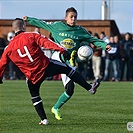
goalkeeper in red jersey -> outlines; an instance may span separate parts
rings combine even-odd
[[[53,22],[49,22],[43,21],[38,19],[25,16],[22,18],[30,24],[49,31],[54,39],[55,42],[66,48],[71,55],[71,59],[66,61],[66,63],[75,69],[75,62],[74,60],[76,52],[81,45],[80,45],[82,41],[85,41],[93,44],[105,50],[108,50],[108,52],[111,48],[107,43],[99,39],[95,38],[88,33],[83,27],[79,26],[76,25],[77,17],[78,14],[75,8],[71,7],[66,10],[66,14],[65,18],[66,22],[59,21]],[[64,87],[65,87],[65,92],[62,93],[62,94],[55,105],[54,106],[51,111],[55,114],[56,119],[61,120],[62,118],[60,113],[59,110],[63,104],[67,102],[72,96],[74,92],[74,87],[75,85],[73,81],[65,74],[61,74]],[[58,60],[62,62],[62,58],[60,55],[59,57],[60,53],[59,51],[55,51],[52,56],[52,58]],[[99,80],[96,80],[95,84],[99,84]]]
[[[68,60],[70,59],[70,55],[68,54],[67,50],[46,37],[41,35],[41,34],[33,32],[25,32],[26,26],[24,21],[20,18],[16,18],[12,23],[12,27],[15,33],[15,37],[13,38],[5,49],[0,60],[0,84],[3,84],[2,79],[4,71],[10,61],[10,60],[24,73],[27,79],[27,82],[32,101],[37,113],[41,119],[41,121],[39,124],[43,125],[47,125],[48,123],[47,117],[43,106],[42,100],[40,96],[40,88],[41,84],[47,77],[63,73],[67,75],[68,77],[91,93],[95,95],[96,90],[99,85],[100,84],[93,83],[95,84],[88,84],[83,78],[80,74],[79,74],[72,68],[66,64],[60,62],[56,60],[50,59],[44,55],[44,53],[41,49],[41,47],[52,50],[60,51],[61,55],[63,55],[64,58]],[[66,96],[68,96],[66,92]]]

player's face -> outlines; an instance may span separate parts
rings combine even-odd
[[[68,12],[66,15],[65,19],[67,24],[71,26],[77,25],[76,24],[77,18],[77,14],[74,12]]]

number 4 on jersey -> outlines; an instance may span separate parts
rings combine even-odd
[[[24,45],[24,49],[26,53],[24,54],[21,53],[20,49],[17,50],[18,53],[20,57],[23,57],[21,58],[28,56],[29,59],[32,63],[34,61],[31,56],[29,52],[27,47],[25,46]]]

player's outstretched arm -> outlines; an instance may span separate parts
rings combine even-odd
[[[43,20],[38,19],[36,18],[25,16],[24,15],[23,20],[27,22],[31,25],[35,26],[39,28],[42,28],[51,32],[51,27],[53,30],[54,24],[53,26],[53,22],[49,22],[49,23]]]

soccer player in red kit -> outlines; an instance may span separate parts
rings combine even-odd
[[[41,97],[39,92],[41,83],[46,79],[44,78],[51,76],[63,73],[70,77],[73,81],[77,83],[88,91],[92,94],[96,94],[95,93],[99,84],[94,83],[92,84],[88,84],[79,73],[78,73],[73,69],[66,64],[52,59],[47,58],[44,54],[44,53],[41,49],[41,47],[45,47],[43,48],[48,49],[59,51],[66,59],[70,59],[70,57],[67,51],[61,46],[60,46],[52,41],[46,37],[41,35],[41,34],[33,32],[25,32],[26,28],[26,25],[22,18],[16,18],[12,23],[12,27],[15,33],[15,37],[11,40],[9,44],[5,49],[0,60],[0,82],[2,85],[2,77],[5,69],[10,61],[11,59],[15,65],[19,67],[19,68],[25,75],[27,79],[27,82],[32,101],[37,113],[41,119],[41,121],[39,124],[43,125],[47,125],[48,123],[47,117],[45,112],[44,109]]]

